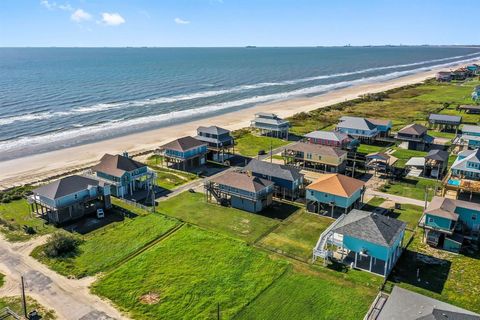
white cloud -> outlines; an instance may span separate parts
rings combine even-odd
[[[56,2],[47,0],[41,0],[40,3],[46,8],[50,10],[59,9],[59,10],[68,11],[73,11],[74,9],[71,5],[67,3],[61,4],[57,4]]]
[[[182,19],[177,17],[177,18],[174,19],[174,22],[177,24],[189,24],[190,22],[190,21]]]
[[[93,16],[89,13],[81,9],[77,9],[76,11],[72,13],[71,17],[71,21],[72,20],[76,22],[80,22],[90,20],[92,17]]]
[[[112,13],[104,12],[106,13],[102,13],[102,18],[101,22],[104,24],[112,26],[115,26],[120,25],[126,22],[125,20],[120,14],[116,13]]]

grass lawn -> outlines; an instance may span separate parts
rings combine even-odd
[[[358,153],[367,154],[386,151],[387,148],[388,147],[372,145],[364,144],[360,144],[357,149],[357,151]]]
[[[385,200],[385,199],[381,197],[374,196],[373,198],[368,201],[367,205],[374,207],[378,207],[379,206],[386,201]]]
[[[276,229],[261,240],[258,244],[279,253],[289,255],[307,262],[312,256],[312,250],[318,240],[320,235],[334,220],[329,218],[320,216],[315,214],[309,213],[302,209],[285,221]]]
[[[274,149],[281,147],[288,144],[289,142],[281,139],[263,136],[258,136],[251,133],[245,133],[238,137],[235,141],[236,142],[235,149],[239,154],[252,157],[257,156],[259,151],[264,150],[267,154],[271,148]]]
[[[157,173],[156,185],[162,188],[169,190],[175,189],[175,188],[192,181],[198,179],[198,176],[194,174],[178,170],[162,167],[161,166],[162,160],[162,156],[154,155],[149,157],[147,161],[147,165]]]
[[[391,216],[397,219],[407,223],[407,228],[413,229],[417,229],[416,228],[421,217],[423,213],[423,208],[415,205],[409,204],[402,204],[400,209],[395,209]]]
[[[389,283],[399,285],[405,288],[458,306],[475,312],[480,313],[480,274],[479,270],[480,260],[480,253],[473,256],[468,256],[460,254],[455,254],[433,248],[421,242],[423,232],[419,232],[415,237],[413,241],[402,256],[389,279]],[[420,281],[415,277],[419,268]]]
[[[290,214],[297,210],[297,207],[285,205],[283,208],[279,207],[265,210],[262,215],[251,213],[233,208],[225,207],[219,205],[206,202],[204,193],[194,193],[184,192],[168,200],[159,203],[157,210],[162,213],[169,215],[195,225],[212,230],[250,242],[253,242],[279,224],[279,220],[270,218],[264,215],[285,213]]]
[[[33,298],[27,297],[27,310],[29,311],[33,310],[37,310],[41,316],[43,320],[52,320],[57,319],[57,317],[54,310],[49,310],[42,306],[35,300]],[[12,297],[0,297],[0,311],[7,307],[9,308],[19,315],[23,315],[23,308],[22,301],[21,297],[14,296]]]
[[[302,319],[362,319],[377,294],[377,289],[353,284],[347,281],[326,279],[312,274],[290,271],[285,274],[237,315],[234,319],[272,319],[279,320]]]
[[[402,196],[419,200],[425,200],[425,192],[426,188],[430,188],[432,190],[428,190],[428,202],[432,199],[434,192],[435,186],[440,184],[441,182],[434,180],[419,178],[408,177],[401,180],[390,182],[379,188],[379,191],[394,195]]]
[[[218,303],[221,309],[222,319],[229,319],[265,289],[286,270],[287,262],[270,259],[266,254],[256,250],[242,242],[228,237],[202,230],[192,226],[183,226],[180,230],[120,267],[93,284],[94,292],[109,299],[136,319],[155,319],[160,315],[166,319],[216,319]]]
[[[392,155],[398,159],[396,163],[394,165],[399,168],[404,168],[406,163],[410,158],[415,157],[423,157],[425,156],[429,153],[424,151],[411,150],[396,148],[395,153],[394,151]]]
[[[130,219],[126,218],[123,222],[117,222],[92,232],[83,237],[85,239],[79,247],[78,254],[73,257],[59,259],[49,258],[43,253],[43,246],[36,247],[31,255],[62,275],[69,276],[81,277],[94,274],[98,272],[107,270],[150,243],[163,235],[178,224],[178,221],[158,214],[151,214],[146,216]]]
[[[446,132],[442,132],[433,130],[429,130],[428,133],[428,135],[435,137],[442,138],[446,138],[452,140],[456,137],[455,133]]]
[[[34,216],[30,212],[30,207],[28,203],[25,199],[23,199],[10,202],[11,203],[4,203],[0,204],[0,230],[5,236],[8,241],[26,241],[34,236],[26,233],[23,229],[24,226],[32,227],[39,235],[47,234],[52,232],[56,229],[51,225],[47,225],[45,220]]]

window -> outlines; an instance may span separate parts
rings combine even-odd
[[[471,219],[473,220],[477,220],[477,214],[473,214]]]
[[[434,221],[435,220],[431,217],[429,217],[428,220],[429,223],[433,223]]]
[[[314,191],[312,190],[310,190],[310,195],[313,196],[314,195]]]
[[[77,193],[76,195],[75,193],[74,198],[77,199],[78,197]]]

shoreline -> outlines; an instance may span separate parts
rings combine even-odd
[[[282,118],[288,117],[301,112],[307,112],[348,100],[354,99],[363,94],[379,92],[421,82],[433,76],[440,70],[445,70],[445,68],[437,68],[431,70],[386,81],[359,85],[336,90],[312,97],[295,98],[288,100],[261,104],[245,109],[203,119],[151,130],[68,148],[0,162],[0,190],[19,185],[34,183],[70,172],[83,169],[96,164],[105,153],[117,154],[126,151],[133,154],[144,153],[152,150],[163,144],[180,137],[188,135],[196,135],[196,127],[202,126],[216,125],[232,131],[249,126],[254,113],[261,112],[270,112],[278,114]],[[448,69],[465,65],[464,62],[457,65],[452,65]]]

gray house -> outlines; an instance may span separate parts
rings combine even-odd
[[[107,209],[111,208],[110,193],[110,186],[100,181],[82,176],[72,175],[55,181],[40,187],[33,190],[32,194],[28,199],[31,206],[31,210],[45,218],[50,222],[56,224],[60,224],[83,217],[88,214],[96,212],[98,208]]]
[[[428,148],[433,142],[433,137],[429,136],[427,133],[428,128],[422,125],[418,124],[410,124],[398,131],[395,137],[398,141],[402,142],[400,146],[405,149],[414,150],[420,150],[422,151]]]
[[[437,129],[440,131],[444,130],[447,131],[451,131],[455,130],[455,133],[457,133],[462,121],[462,117],[458,116],[439,114],[430,114],[428,121],[429,125],[429,127],[433,129]]]
[[[244,173],[230,171],[217,177],[210,179],[204,185],[206,193],[207,201],[212,201],[213,196],[219,204],[228,204],[235,208],[250,212],[256,213],[261,211],[272,204],[273,193],[274,189],[274,183],[268,180],[259,178],[255,176]]]
[[[103,181],[111,185],[112,195],[116,197],[122,198],[131,195],[140,190],[149,191],[154,182],[155,178],[155,173],[149,170],[146,164],[136,161],[129,157],[128,153],[124,153],[123,155],[114,155],[106,154],[101,158],[100,162],[90,170],[94,173],[96,179]]]
[[[270,113],[265,113],[261,112],[255,114],[255,119],[251,121],[251,126],[259,130],[262,135],[266,135],[275,137],[280,138],[284,138],[288,140],[288,133],[290,125],[289,122],[280,118],[276,114]]]
[[[298,197],[303,186],[304,176],[300,173],[300,169],[285,165],[281,165],[252,159],[245,168],[244,170],[254,176],[271,181],[275,183],[275,194],[280,197],[284,198],[288,197],[295,199]]]
[[[207,157],[212,160],[222,162],[231,157],[235,153],[235,149],[234,138],[230,135],[230,131],[216,126],[212,126],[206,127],[200,126],[197,130],[197,136],[194,138],[207,144],[207,148],[208,150]]]

